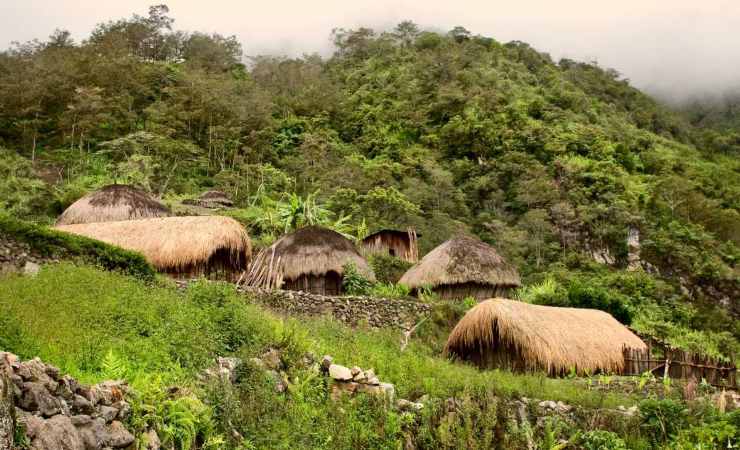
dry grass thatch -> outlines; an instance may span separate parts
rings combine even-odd
[[[119,221],[170,216],[170,210],[164,205],[153,198],[147,193],[132,186],[114,184],[102,188],[79,199],[67,208],[58,219],[56,225],[62,225],[81,224]]]
[[[164,272],[193,275],[208,273],[215,270],[223,270],[227,272],[242,272],[251,256],[251,243],[243,226],[232,218],[216,216],[192,216],[190,217],[174,217],[56,226],[59,230],[85,236],[124,248],[142,253],[157,269]]]
[[[280,289],[288,280],[295,280],[302,276],[322,276],[332,271],[341,276],[344,272],[344,266],[348,263],[354,263],[361,274],[374,282],[374,274],[367,262],[359,253],[351,241],[335,231],[321,227],[309,226],[298,230],[279,239],[269,247],[262,250],[254,259],[244,280],[245,284],[252,286],[270,289]]]
[[[541,370],[551,374],[564,374],[575,368],[579,374],[599,372],[621,373],[624,368],[623,348],[646,349],[646,344],[609,314],[600,310],[554,307],[528,304],[522,302],[497,298],[484,301],[473,308],[465,315],[452,331],[445,346],[445,353],[456,355],[484,367],[507,367],[517,370]]]
[[[443,285],[449,285],[469,283],[506,287],[515,287],[520,285],[520,278],[516,268],[506,262],[493,247],[475,238],[467,236],[457,236],[445,242],[434,249],[408,270],[399,281],[413,289],[425,286],[435,287]]]

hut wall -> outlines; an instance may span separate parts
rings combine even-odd
[[[450,300],[461,300],[467,297],[472,297],[479,301],[497,297],[507,297],[510,293],[511,289],[507,287],[481,284],[480,283],[468,282],[469,283],[448,284],[437,286],[433,290],[441,299]]]
[[[389,255],[394,256],[406,261],[413,263],[417,262],[418,258],[418,249],[408,234],[388,233],[380,233],[363,242],[363,246],[367,253],[376,254]]]
[[[304,275],[292,280],[285,280],[282,288],[286,290],[300,291],[322,295],[339,295],[343,293],[342,284],[342,277],[337,272],[331,271],[322,275]]]
[[[168,275],[174,278],[183,279],[195,278],[203,276],[210,279],[232,281],[236,281],[247,266],[247,259],[245,254],[234,252],[229,249],[223,248],[218,248],[207,261],[175,267],[166,268],[164,272]]]

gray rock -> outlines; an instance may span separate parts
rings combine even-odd
[[[84,397],[80,395],[75,394],[74,399],[72,405],[72,411],[76,413],[83,414],[92,414],[95,410],[93,405],[89,400]]]
[[[161,446],[161,442],[155,430],[150,430],[143,434],[143,443],[146,447],[145,446],[146,450],[160,450]]]
[[[45,385],[40,382],[28,382],[23,385],[23,391],[18,405],[23,409],[29,411],[39,411],[44,417],[50,417],[60,413],[61,409],[60,401],[50,394]]]
[[[346,367],[340,365],[334,364],[329,365],[329,375],[332,379],[342,381],[347,381],[352,380],[352,375],[351,370]]]
[[[71,421],[76,427],[81,438],[87,450],[101,450],[106,443],[106,439],[108,435],[106,428],[104,419],[100,418],[93,419],[89,416],[74,416]]]
[[[37,419],[26,420],[26,427],[27,431],[32,430],[28,437],[33,436],[30,445],[30,450],[86,450],[85,445],[78,431],[73,425],[69,416],[61,415],[57,415],[47,420]]]
[[[350,370],[353,377],[362,372],[362,370],[361,368],[357,366],[353,366]]]
[[[124,448],[130,445],[134,442],[135,438],[124,426],[120,421],[114,421],[109,426],[107,431],[108,435],[104,444],[114,448]]]
[[[279,351],[275,349],[270,349],[261,356],[261,358],[267,368],[273,370],[280,370],[282,367],[281,356]]]
[[[131,406],[126,401],[121,401],[114,404],[113,407],[119,410],[117,417],[120,421],[124,421],[130,416],[131,412]]]
[[[39,272],[41,268],[39,265],[33,262],[29,261],[27,261],[24,266],[23,271],[24,275],[32,276],[36,276]]]
[[[101,405],[98,410],[97,416],[105,420],[106,423],[110,423],[118,416],[119,410],[111,406]]]
[[[408,411],[417,412],[422,410],[424,405],[422,403],[412,402],[408,400],[404,399],[399,399],[397,402],[397,406],[399,410],[404,411]]]

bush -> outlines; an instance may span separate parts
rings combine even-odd
[[[0,233],[11,237],[26,243],[42,255],[52,257],[65,257],[78,259],[88,264],[96,265],[108,270],[118,271],[148,281],[154,280],[156,271],[141,254],[116,247],[96,240],[61,232],[45,227],[17,220],[0,212]]]
[[[568,302],[571,307],[596,309],[608,312],[621,323],[629,325],[632,320],[632,316],[627,304],[627,299],[620,295],[598,286],[591,286],[578,280],[574,280],[568,288]]]
[[[627,447],[623,439],[622,439],[616,434],[612,432],[601,430],[595,430],[584,433],[579,439],[579,443],[584,450],[627,450]]]
[[[647,435],[656,443],[665,443],[679,431],[686,426],[688,412],[682,404],[676,401],[669,399],[647,399],[640,402],[639,407],[641,423],[641,427],[645,430]]]
[[[344,291],[350,295],[364,295],[368,294],[372,286],[372,283],[360,273],[354,263],[349,263],[344,266],[344,273],[342,283]]]
[[[367,258],[375,274],[377,281],[381,283],[386,283],[390,284],[397,283],[402,276],[413,264],[396,257],[395,256],[374,254]]]

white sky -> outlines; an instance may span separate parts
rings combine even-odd
[[[500,41],[522,40],[556,58],[567,57],[579,60],[597,60],[602,66],[615,68],[640,88],[683,96],[740,86],[740,0],[309,0],[297,1],[273,0],[0,0],[0,48],[6,48],[12,40],[24,41],[36,38],[44,39],[56,28],[69,29],[77,41],[86,37],[96,23],[138,14],[146,15],[149,5],[164,2],[170,7],[176,28],[237,35],[248,55],[271,53],[293,56],[315,52],[326,55],[331,51],[329,35],[334,27],[352,28],[363,26],[379,29],[389,28],[408,18],[423,28],[446,31],[459,24],[474,33],[492,37]]]

